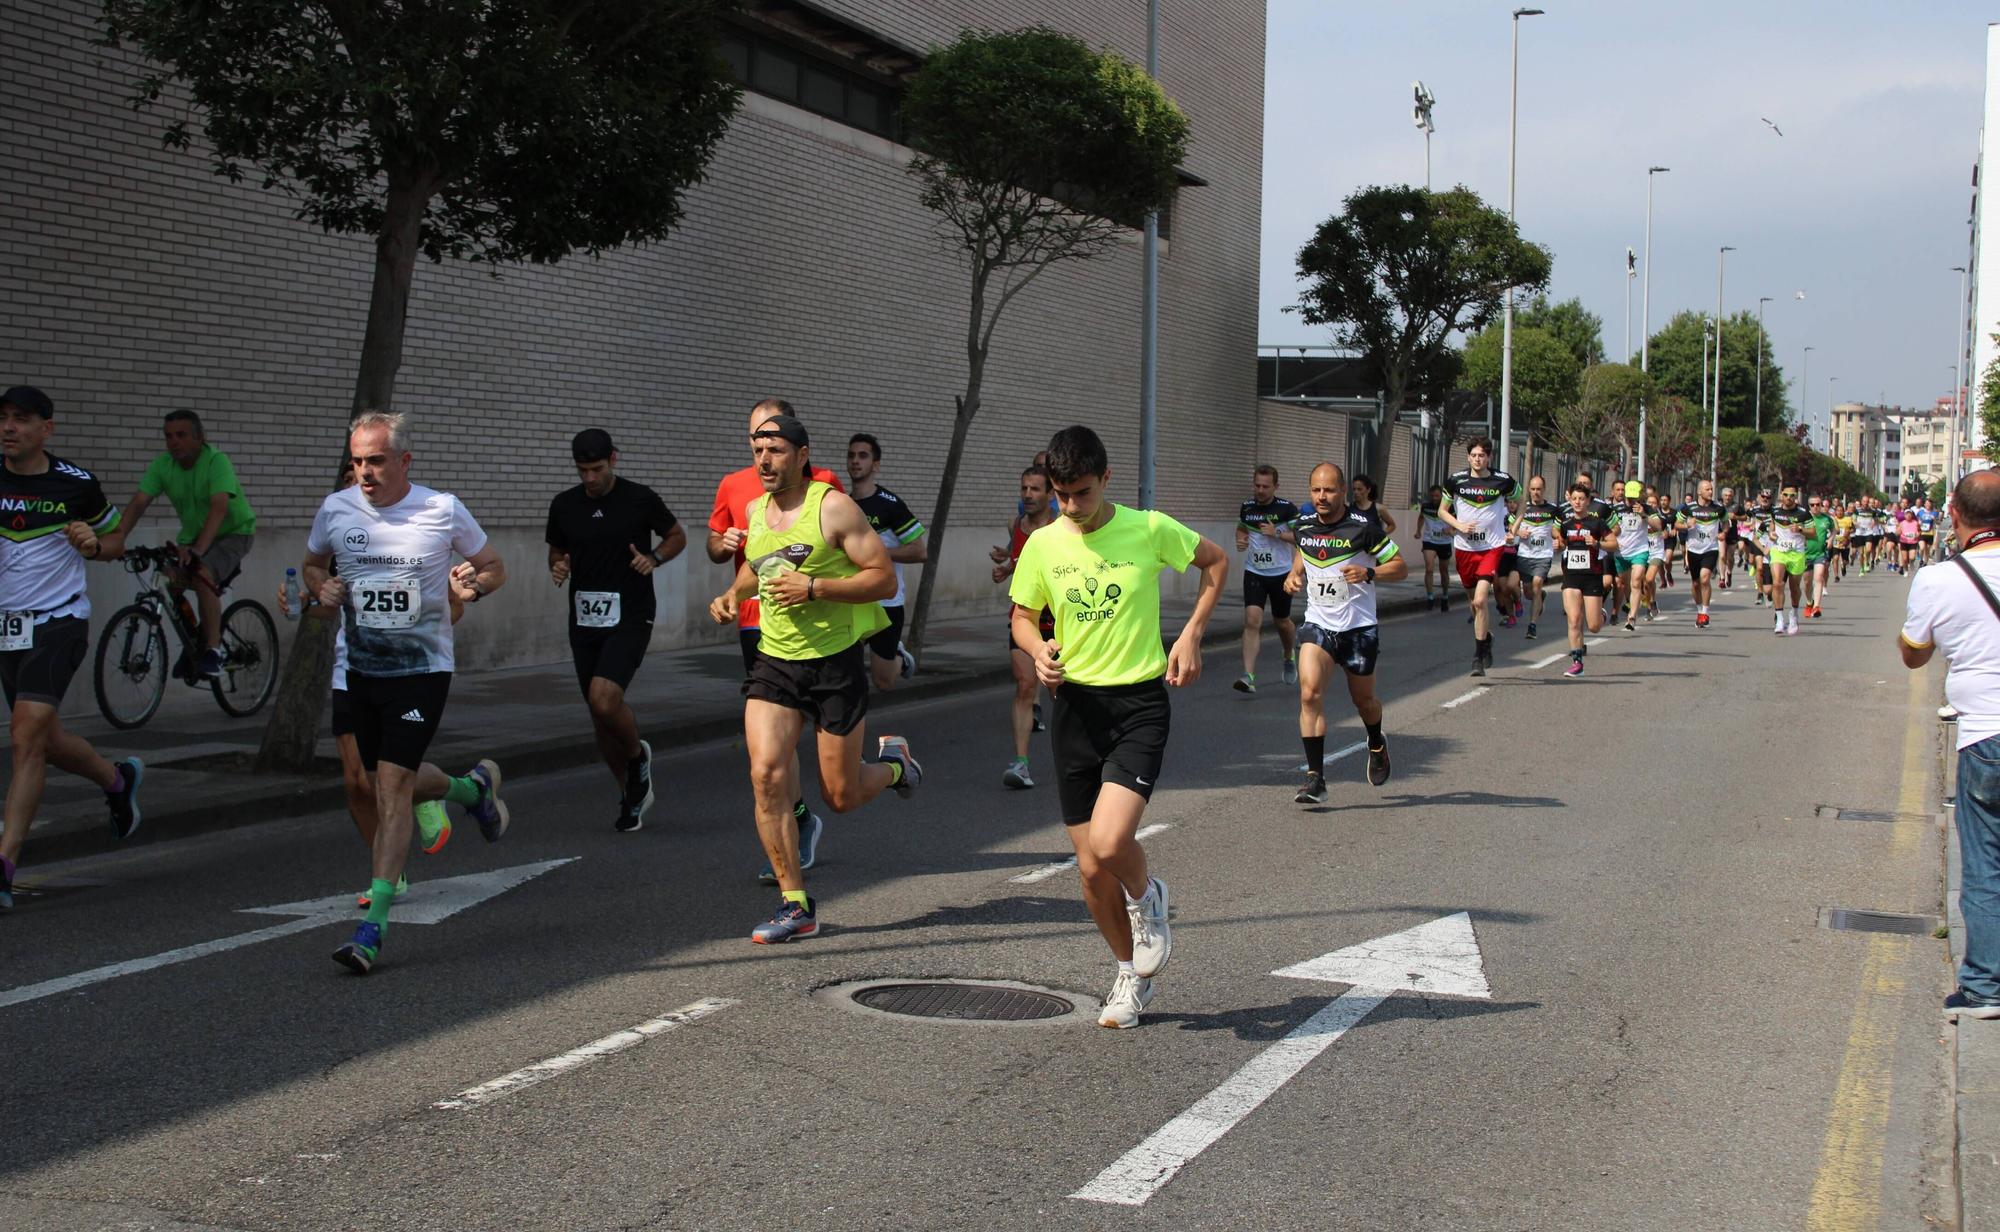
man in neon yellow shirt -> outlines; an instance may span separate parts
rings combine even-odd
[[[1060,518],[1027,537],[1010,586],[1013,643],[1032,657],[1038,678],[1055,696],[1050,725],[1063,818],[1074,847],[1088,909],[1118,962],[1118,976],[1098,1023],[1113,1028],[1132,1028],[1153,996],[1151,982],[1172,953],[1167,885],[1151,875],[1136,833],[1161,770],[1171,719],[1166,685],[1190,685],[1201,672],[1201,640],[1226,578],[1228,557],[1220,547],[1164,514],[1116,505],[1104,497],[1110,469],[1104,445],[1092,430],[1077,425],[1057,433],[1049,445],[1047,468],[1062,510]],[[1203,575],[1194,609],[1170,651],[1162,647],[1159,576],[1162,569],[1186,570],[1192,563]],[[1043,638],[1038,617],[1045,606],[1054,612],[1054,637]]]
[[[818,934],[817,905],[805,891],[793,810],[799,794],[795,753],[807,717],[816,725],[821,791],[829,807],[847,813],[891,788],[906,798],[921,780],[921,770],[902,736],[882,736],[876,764],[861,760],[870,683],[863,643],[889,624],[879,602],[895,594],[897,582],[886,548],[857,503],[825,482],[809,478],[809,437],[802,423],[790,415],[772,415],[751,432],[756,471],[765,492],[748,506],[743,562],[732,586],[710,604],[710,616],[719,624],[735,624],[739,603],[756,595],[762,610],[757,657],[744,684],[746,736],[758,831],[782,893],[777,915],[752,931],[754,943],[777,944]]]

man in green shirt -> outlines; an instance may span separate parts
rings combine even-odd
[[[1828,510],[1828,502],[1824,498],[1814,497],[1808,502],[1811,519],[1805,555],[1809,571],[1805,610],[1809,618],[1819,618],[1829,572],[1829,546],[1837,525]]]
[[[139,492],[127,502],[122,526],[106,540],[105,555],[121,556],[128,536],[137,527],[152,501],[165,493],[182,523],[174,544],[183,572],[178,584],[196,591],[203,650],[197,666],[201,676],[220,677],[225,662],[220,648],[221,588],[235,575],[253,543],[255,519],[228,456],[208,443],[198,413],[182,409],[166,413],[163,431],[167,450],[152,461],[141,479]]]
[[[1055,697],[1050,724],[1062,817],[1075,850],[1087,907],[1118,962],[1118,976],[1098,1022],[1104,1027],[1131,1028],[1152,997],[1151,979],[1166,965],[1171,951],[1167,886],[1151,874],[1136,834],[1161,769],[1171,721],[1166,685],[1186,686],[1201,674],[1201,639],[1225,581],[1229,558],[1220,547],[1164,514],[1116,505],[1104,497],[1109,471],[1106,449],[1092,430],[1077,425],[1057,433],[1049,445],[1047,467],[1062,516],[1027,537],[1010,586],[1013,642],[1032,657],[1038,678]],[[1202,571],[1195,607],[1170,651],[1162,645],[1159,576],[1163,568],[1184,571],[1192,564]],[[1039,615],[1045,607],[1054,613],[1054,636],[1042,636]]]

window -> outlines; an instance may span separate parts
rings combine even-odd
[[[730,25],[720,35],[719,51],[735,77],[748,90],[784,101],[851,126],[893,140],[900,140],[896,103],[898,91],[892,80],[809,49],[798,40],[741,25]]]

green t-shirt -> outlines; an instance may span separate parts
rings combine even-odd
[[[1834,519],[1824,513],[1812,517],[1810,521],[1811,529],[1808,535],[1805,554],[1809,561],[1816,561],[1825,558],[1827,544],[1835,528]]]
[[[208,518],[211,496],[222,491],[230,494],[229,506],[214,538],[254,534],[256,518],[243,494],[232,465],[226,454],[205,444],[192,467],[183,469],[168,453],[161,453],[149,465],[142,478],[139,490],[151,499],[166,494],[182,522],[177,542],[192,545],[198,538]]]
[[[1033,612],[1052,609],[1066,680],[1088,686],[1118,686],[1162,677],[1168,665],[1161,637],[1159,572],[1165,568],[1183,572],[1192,561],[1201,536],[1167,515],[1113,504],[1112,518],[1097,530],[1083,535],[1061,518],[1029,536],[1019,556],[1009,593],[1014,603]]]

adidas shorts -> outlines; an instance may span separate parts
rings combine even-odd
[[[372,677],[350,670],[347,679],[347,694],[358,752],[363,766],[372,773],[381,761],[414,771],[421,765],[440,724],[451,683],[451,673],[442,672],[393,677]]]

